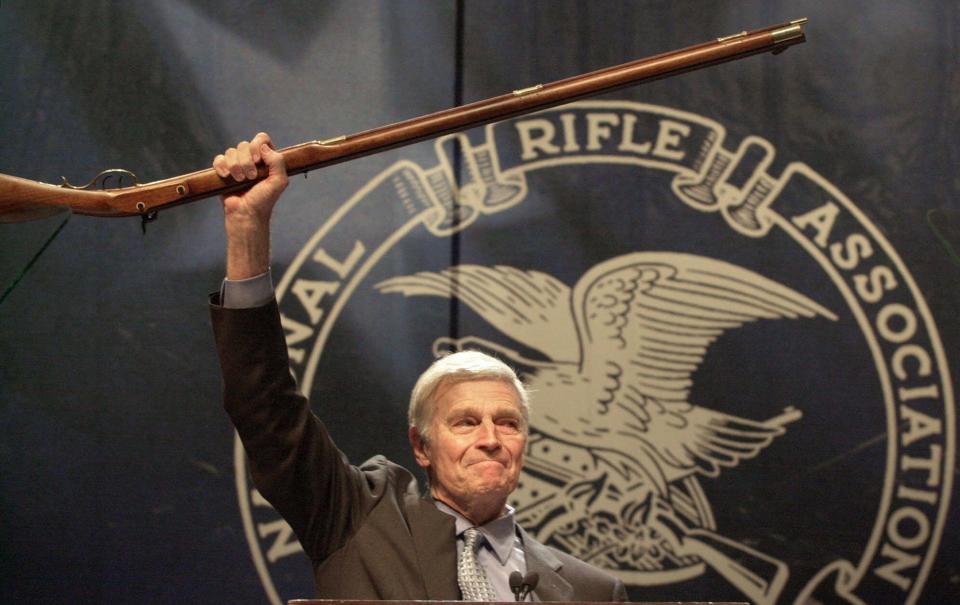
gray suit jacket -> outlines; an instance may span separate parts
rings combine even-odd
[[[358,467],[349,464],[299,390],[289,370],[287,351],[275,301],[260,308],[236,310],[210,306],[224,382],[224,403],[247,452],[255,485],[292,527],[312,562],[319,597],[333,599],[460,600],[456,576],[456,542],[454,518],[438,510],[429,498],[424,498],[412,472],[379,456]],[[610,574],[542,544],[521,530],[528,570],[541,576],[534,597],[543,601],[593,601],[626,600],[624,584]]]

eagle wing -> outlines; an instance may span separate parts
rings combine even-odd
[[[574,315],[583,354],[580,375],[592,378],[596,405],[594,419],[605,424],[611,432],[638,440],[653,450],[668,469],[680,472],[700,471],[713,476],[720,466],[735,466],[741,459],[752,457],[783,431],[782,424],[797,417],[795,412],[763,423],[688,404],[693,372],[700,366],[709,346],[726,331],[760,319],[827,317],[836,320],[832,312],[792,289],[745,269],[722,261],[681,253],[633,253],[599,264],[584,275],[573,290]]]
[[[440,272],[419,272],[415,274],[395,277],[376,284],[376,288],[385,293],[400,293],[406,296],[425,295],[457,298],[510,338],[542,353],[553,361],[580,362],[579,344],[570,305],[570,288],[552,276],[538,271],[525,271],[507,266],[488,267],[475,265],[459,265]]]

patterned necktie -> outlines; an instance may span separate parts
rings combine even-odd
[[[487,602],[498,601],[496,594],[477,558],[477,551],[482,534],[475,526],[464,531],[464,545],[458,566],[458,583],[461,589],[463,601],[483,601]]]

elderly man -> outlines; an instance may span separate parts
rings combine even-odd
[[[412,472],[378,456],[357,467],[349,464],[299,391],[289,371],[286,347],[269,274],[269,228],[272,209],[288,183],[283,156],[273,150],[269,136],[262,133],[214,158],[216,172],[240,181],[256,178],[258,165],[266,165],[269,175],[249,189],[223,198],[227,246],[227,275],[218,300],[214,297],[211,311],[224,380],[226,408],[246,448],[255,485],[291,525],[312,562],[319,597],[339,599],[459,600],[514,601],[508,580],[512,572],[536,572],[540,578],[532,597],[541,600],[607,601],[627,599],[623,584],[611,575],[537,542],[516,525],[506,500],[517,484],[527,441],[528,407],[526,390],[511,369],[494,358],[475,352],[458,353],[437,361],[419,378],[411,397],[408,434],[418,464],[428,472],[429,494],[423,495]]]

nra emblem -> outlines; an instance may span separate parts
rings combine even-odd
[[[616,100],[577,103],[439,139],[435,164],[425,167],[404,159],[375,177],[322,224],[282,277],[277,289],[292,367],[305,393],[311,394],[334,325],[350,301],[375,300],[379,308],[402,305],[406,321],[457,301],[464,309],[464,336],[436,333],[425,346],[423,364],[447,349],[479,347],[515,366],[534,391],[531,437],[521,485],[511,498],[519,522],[540,540],[620,575],[635,601],[702,597],[772,603],[846,602],[914,602],[920,596],[940,542],[954,473],[954,399],[946,358],[932,316],[901,258],[853,202],[808,166],[797,161],[775,170],[773,145],[754,135],[730,146],[724,126],[710,119],[670,108]],[[249,545],[265,591],[274,604],[313,593],[312,575],[291,530],[250,484],[243,448],[235,441],[237,492]],[[461,233],[489,243],[488,229],[508,244],[483,247],[488,263],[465,262],[390,273],[381,261],[395,249]],[[465,178],[453,179],[456,152]]]

